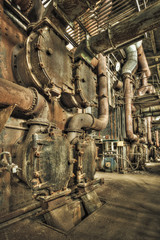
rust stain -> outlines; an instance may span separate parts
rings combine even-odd
[[[0,77],[3,78],[8,79],[13,82],[15,81],[13,76],[11,64],[12,55],[13,47],[18,44],[24,42],[25,36],[12,22],[6,15],[2,14],[0,16],[1,17],[0,26],[0,33],[1,31],[0,40]],[[0,10],[1,12],[1,7]]]

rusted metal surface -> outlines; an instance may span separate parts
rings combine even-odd
[[[159,144],[159,131],[157,131],[159,130],[155,131],[156,139],[156,146],[158,149],[160,145]]]
[[[109,120],[109,112],[108,95],[108,81],[106,73],[106,58],[101,54],[99,54],[98,59],[99,60],[98,65],[98,99],[99,97],[98,106],[98,119],[94,118],[94,124],[92,125],[92,129],[99,130],[105,129],[107,125]]]
[[[90,214],[102,206],[102,204],[98,197],[96,192],[94,191],[92,191],[92,192],[85,195],[81,197],[82,200],[86,210],[88,214]]]
[[[142,86],[145,85],[147,85],[147,78],[148,78],[151,76],[151,72],[149,68],[148,64],[143,48],[142,44],[137,50],[138,56],[138,60],[140,67],[140,68],[142,72],[141,76],[142,80]]]
[[[65,44],[66,42],[64,38],[58,36],[54,26],[49,20],[45,19],[36,26],[34,30],[29,36],[24,44],[24,48],[19,48],[16,54],[16,50],[15,48],[14,61],[14,70],[15,76],[19,84],[26,86],[32,86],[37,88],[44,94],[50,98],[52,96],[59,96],[62,91],[71,93],[73,92],[72,73],[72,56],[66,48]],[[63,71],[60,70],[63,69]]]
[[[83,13],[90,7],[93,8],[97,1],[98,0],[81,1],[83,0],[64,0],[62,1],[57,1],[58,6],[60,7],[71,21],[73,21]]]
[[[9,220],[17,217],[31,211],[40,207],[42,205],[38,202],[37,201],[36,203],[29,205],[23,208],[21,208],[17,210],[5,215],[6,216],[1,216],[0,219],[0,223],[1,223],[5,222]]]
[[[8,211],[9,211],[10,207],[10,202],[9,202],[11,194],[11,184],[10,186],[11,177],[10,172],[9,172],[5,170],[3,171],[1,168],[0,175],[0,192],[1,190],[0,199],[0,207],[1,205],[0,209],[1,215],[2,215]]]
[[[158,106],[160,103],[160,99],[159,94],[153,93],[154,94],[150,94],[148,93],[143,95],[143,92],[146,92],[147,89],[151,89],[155,90],[154,89],[153,85],[148,84],[147,86],[144,86],[140,88],[140,90],[141,96],[136,96],[133,102],[135,106],[135,109],[140,109],[152,106]],[[137,91],[138,94],[139,90],[139,88]]]
[[[96,103],[97,99],[96,98],[96,93],[97,75],[92,71],[95,70],[91,67],[93,66],[88,66],[84,61],[80,60],[75,65],[74,73],[75,81],[75,92],[76,90],[75,98],[77,101],[79,105],[79,107],[84,107],[91,106]]]
[[[52,226],[65,232],[67,232],[73,228],[73,227],[79,223],[84,216],[84,211],[80,210],[82,209],[82,203],[78,200],[74,201],[73,200],[70,204],[66,204],[63,206],[51,211],[48,213],[44,214],[44,217],[47,223],[48,224]]]
[[[0,110],[0,132],[1,132],[5,125],[5,124],[12,113],[15,107],[15,105],[11,106],[10,106],[4,109]]]
[[[123,87],[123,82],[118,80],[114,82],[113,89],[117,91],[120,91]]]
[[[24,33],[21,32],[13,23],[9,18],[9,17],[4,14],[2,18],[1,17],[0,26],[1,35],[0,38],[0,59],[1,63],[0,70],[0,77],[3,78],[11,80],[9,81],[14,81],[14,79],[11,64],[12,52],[13,48],[15,45],[16,44],[22,43],[24,41],[25,37]]]
[[[131,77],[130,75],[126,75],[124,79],[124,94],[125,100],[124,98],[125,106],[125,111],[126,127],[126,134],[129,140],[134,141],[135,141],[139,138],[133,133],[133,129],[132,114],[131,106],[132,102],[132,97],[133,93],[132,95],[131,82]]]
[[[118,23],[103,31],[103,32],[91,37],[88,41],[87,43],[90,48],[93,52],[97,54],[103,52],[108,53],[124,46],[127,44],[130,44],[143,38],[145,32],[152,30],[157,27],[159,26],[160,17],[159,15],[160,3],[156,1],[156,3],[142,11],[138,13],[133,15],[133,17],[125,19],[125,20]],[[84,49],[86,45],[85,41],[83,41],[78,48]]]
[[[43,98],[36,92],[35,94],[34,90],[27,88],[25,88],[16,84],[3,79],[0,79],[0,104],[3,105],[7,106],[10,105],[16,105],[16,107],[17,109],[22,111],[23,112],[32,112],[32,110],[39,113],[39,111],[42,107],[44,103],[44,102]]]
[[[106,59],[103,55],[99,54],[98,73],[98,112],[98,119],[93,116],[89,114],[77,114],[73,116],[68,125],[67,132],[68,130],[68,134],[67,136],[70,142],[75,139],[78,134],[81,133],[83,128],[88,128],[96,130],[101,130],[105,128],[107,126],[109,118],[109,114],[108,95],[108,82],[106,74]]]

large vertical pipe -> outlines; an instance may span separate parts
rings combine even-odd
[[[89,114],[77,114],[72,117],[68,125],[68,129],[65,130],[68,131],[67,139],[71,142],[76,138],[79,132],[81,132],[81,129],[85,128],[92,129],[99,131],[105,129],[108,123],[109,117],[109,113],[108,94],[108,82],[106,74],[106,57],[105,57],[101,54],[99,54],[98,59],[98,92],[99,104],[98,109],[99,115],[97,119],[93,116]]]
[[[132,103],[132,91],[131,82],[132,80],[130,75],[125,75],[124,77],[123,75],[124,81],[124,96],[125,100],[124,98],[125,108],[125,114],[126,130],[126,134],[127,138],[131,141],[137,141],[138,139],[137,135],[134,134],[133,131],[132,113],[131,105]]]
[[[142,44],[137,50],[138,54],[138,58],[139,64],[141,68],[142,73],[141,76],[141,81],[142,79],[141,85],[142,85],[140,89],[138,89],[138,96],[141,96],[147,93],[151,94],[154,93],[155,93],[155,89],[152,84],[148,84],[148,79],[151,75],[151,72],[149,68],[148,64],[143,48]],[[153,145],[152,139],[151,124],[151,117],[147,117],[147,137],[149,145]]]
[[[133,132],[132,112],[132,99],[133,95],[132,88],[132,74],[135,69],[137,65],[138,60],[137,59],[137,49],[135,44],[133,44],[125,49],[127,57],[127,61],[125,64],[122,69],[122,73],[124,82],[124,94],[125,112],[125,116],[126,130],[126,134],[127,138],[131,141],[137,141],[138,139],[138,138]]]

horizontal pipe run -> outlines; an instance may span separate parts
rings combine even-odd
[[[146,113],[160,112],[160,106],[154,106],[152,107],[144,108],[140,110],[140,112],[141,114]]]
[[[43,108],[45,101],[43,97],[34,89],[28,88],[26,88],[14,83],[0,78],[0,104],[3,108],[3,106],[7,106],[16,105],[15,111],[16,110],[18,110],[28,115],[29,114],[38,114],[41,109]]]
[[[131,44],[131,42],[135,41],[141,38],[142,38],[145,33],[158,27],[159,26],[160,18],[160,2],[158,1],[145,9],[136,14],[130,18],[125,19],[125,20],[120,22],[104,31],[103,32],[92,37],[88,40],[88,44],[94,53],[98,54],[104,51],[110,52],[113,51],[118,48],[122,48],[123,46]],[[80,44],[80,48],[86,47],[85,46],[85,42],[82,42],[82,44]]]

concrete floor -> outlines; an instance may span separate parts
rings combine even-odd
[[[160,167],[154,168],[150,167],[150,173],[124,174],[98,172],[95,177],[106,179],[103,186],[97,190],[98,195],[107,202],[103,206],[84,220],[67,235],[55,231],[51,228],[45,226],[37,222],[27,219],[12,225],[11,226],[0,231],[0,240],[74,240],[160,240],[160,176],[156,173],[160,173]]]

